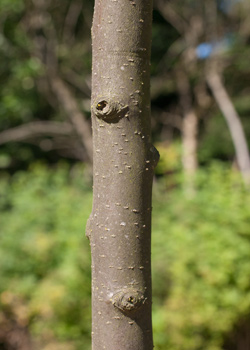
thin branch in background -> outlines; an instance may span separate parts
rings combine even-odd
[[[86,150],[90,162],[92,158],[92,139],[91,130],[90,126],[85,117],[78,106],[78,105],[70,90],[64,82],[58,77],[52,77],[50,81],[52,90],[57,97],[61,105],[67,114],[73,125],[77,134],[78,134],[82,142],[82,143]]]
[[[46,17],[46,9],[39,7],[35,8],[43,20],[40,21],[41,29],[44,33],[43,40],[43,45],[38,43],[42,40],[38,34],[37,36],[37,31],[33,31],[32,36],[33,40],[36,44],[35,56],[40,58],[44,64],[46,76],[54,95],[59,102],[75,129],[76,134],[80,137],[81,142],[86,151],[89,162],[92,162],[92,141],[91,128],[84,115],[79,108],[76,100],[67,85],[59,76],[59,72],[60,68],[57,61],[56,50],[57,44],[56,32],[52,24],[48,26],[43,27]],[[45,51],[45,57],[43,51]]]
[[[40,140],[37,144],[42,150],[47,152],[50,151],[56,151],[60,156],[73,159],[79,160],[84,162],[88,161],[87,157],[86,156],[86,152],[83,151],[85,150],[83,147],[81,143],[78,139],[62,135],[57,135],[59,136],[56,136],[51,139],[44,139]]]
[[[174,128],[178,129],[180,132],[182,129],[182,117],[179,115],[174,113],[162,112],[161,116],[161,120],[162,124],[167,125],[169,125],[173,127]]]
[[[73,128],[70,123],[48,122],[50,121],[42,122],[33,122],[9,129],[0,133],[0,145],[10,142],[16,142],[21,141],[40,136],[49,135],[71,135],[73,132]]]
[[[174,27],[181,35],[185,35],[185,33],[188,27],[188,23],[178,14],[170,3],[163,0],[156,0],[155,3],[156,8],[159,10],[164,19]]]
[[[159,112],[159,120],[162,125],[162,128],[160,136],[161,136],[161,140],[166,140],[168,144],[174,141],[174,136],[176,132],[177,129],[179,131],[177,132],[182,132],[182,117],[174,110],[169,111],[171,112],[164,112],[166,111]]]
[[[86,154],[85,149],[82,145],[81,141],[76,136],[74,128],[70,123],[64,122],[38,121],[21,125],[4,131],[0,133],[0,146],[9,142],[23,142],[31,144],[37,146],[41,149],[46,152],[56,150],[58,154],[64,157],[75,159],[83,161],[88,161]]]
[[[66,42],[71,45],[75,42],[75,29],[80,15],[83,7],[83,1],[75,0],[77,1],[72,1],[69,6],[65,19],[64,24],[62,36],[63,40],[63,42]]]
[[[208,85],[220,109],[224,116],[231,134],[232,139],[235,149],[237,162],[240,170],[242,174],[244,180],[247,185],[250,185],[250,156],[247,143],[246,138],[242,124],[239,116],[228,94],[220,76],[215,70],[209,70],[206,77]]]
[[[69,67],[67,67],[67,70],[63,71],[63,78],[71,85],[89,98],[90,98],[91,92],[90,86],[89,85],[87,81],[88,80],[88,76],[87,78],[83,79],[83,77],[77,74],[73,69],[69,69]]]

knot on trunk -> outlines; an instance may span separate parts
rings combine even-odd
[[[113,305],[121,310],[126,313],[128,313],[138,309],[139,308],[145,303],[146,299],[142,292],[134,289],[124,289],[114,294],[111,300]]]
[[[112,99],[108,97],[98,97],[94,102],[92,106],[92,109],[94,113],[98,118],[102,119],[107,122],[117,122],[124,116],[128,109],[128,106],[122,105],[121,103],[117,102],[115,98],[113,99]]]

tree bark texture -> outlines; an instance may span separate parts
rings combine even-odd
[[[92,212],[88,221],[86,233],[90,240],[92,259],[92,350],[152,350],[151,293],[151,199],[153,171],[159,157],[158,153],[151,143],[150,110],[150,60],[152,5],[152,0],[96,0],[92,31],[93,51],[92,99],[93,152],[93,176],[94,180]]]

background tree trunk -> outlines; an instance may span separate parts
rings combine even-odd
[[[150,142],[150,59],[152,8],[152,1],[139,0],[135,2],[119,0],[107,1],[96,0],[92,32],[93,51],[92,102],[94,194],[92,212],[87,225],[87,235],[90,239],[92,258],[92,350],[106,349],[111,350],[152,350],[151,299],[151,199],[153,170],[158,160],[158,153]]]
[[[177,86],[179,94],[180,104],[182,111],[183,116],[182,131],[182,164],[185,177],[184,182],[184,186],[186,191],[191,195],[194,193],[195,189],[194,181],[194,176],[196,172],[198,167],[197,154],[197,150],[198,118],[196,112],[193,105],[192,97],[192,93],[188,77],[185,71],[185,68],[180,65],[179,66],[176,71],[176,78]]]

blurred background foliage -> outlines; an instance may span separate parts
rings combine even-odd
[[[64,163],[60,163],[54,168],[35,163],[28,171],[18,172],[14,175],[2,177],[0,182],[1,206],[0,285],[0,348],[53,349],[90,349],[91,316],[90,293],[90,256],[89,243],[84,237],[84,227],[91,208],[92,195],[89,178],[83,176],[84,172],[83,165],[76,164],[72,167]],[[237,172],[233,172],[230,168],[216,163],[211,166],[198,171],[195,180],[197,192],[191,199],[179,185],[169,191],[164,180],[158,180],[154,190],[153,233],[153,279],[154,293],[153,312],[154,336],[156,349],[197,349],[218,350],[223,349],[228,337],[233,335],[238,322],[248,317],[250,306],[250,235],[249,231],[250,211],[250,197]],[[237,334],[229,343],[235,344]]]
[[[153,201],[153,280],[154,292],[153,315],[155,348],[159,350],[250,350],[250,197],[248,183],[242,174],[241,153],[246,155],[245,167],[249,173],[249,153],[242,145],[243,138],[249,146],[250,128],[250,73],[249,62],[250,24],[248,16],[250,5],[248,0],[208,0],[201,2],[190,0],[154,0],[151,79],[153,140],[162,156],[156,170]],[[0,350],[90,350],[91,318],[90,285],[90,249],[83,233],[92,202],[90,101],[91,87],[91,26],[93,7],[93,0],[0,0],[0,271]],[[236,139],[232,137],[231,121],[241,126],[242,134]]]

